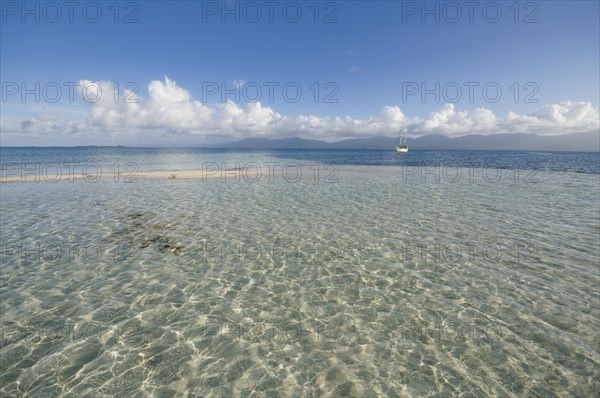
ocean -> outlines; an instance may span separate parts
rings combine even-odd
[[[78,148],[0,148],[1,159],[0,386],[1,396],[132,397],[530,397],[597,396],[600,390],[600,153],[477,151],[412,151],[405,154],[371,150],[263,150],[82,147]]]

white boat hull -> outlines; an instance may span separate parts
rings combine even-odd
[[[400,146],[395,148],[397,152],[408,152],[408,147],[406,146]]]

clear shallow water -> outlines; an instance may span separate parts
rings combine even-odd
[[[258,396],[580,396],[595,396],[599,390],[599,286],[600,182],[596,173],[538,171],[533,175],[504,168],[497,180],[494,167],[478,168],[496,160],[497,153],[471,153],[479,162],[461,166],[461,179],[434,167],[431,175],[411,165],[383,166],[389,153],[367,166],[342,153],[331,153],[340,167],[328,182],[307,168],[297,183],[284,178],[249,180],[141,180],[133,184],[104,179],[97,182],[2,184],[1,361],[0,383],[3,396]],[[55,162],[139,162],[141,170],[198,168],[199,162],[325,163],[319,151],[216,151],[205,153],[127,156],[109,151],[91,160],[79,151],[75,157],[55,149]],[[378,151],[367,151],[370,160]]]

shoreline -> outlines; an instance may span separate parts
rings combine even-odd
[[[256,182],[262,180],[267,180],[271,182],[282,179],[290,182],[298,182],[307,178],[314,181],[331,182],[337,182],[340,176],[365,173],[384,174],[401,177],[404,182],[419,180],[436,179],[448,182],[457,182],[463,179],[468,180],[481,179],[488,182],[498,182],[512,179],[516,181],[534,182],[542,176],[567,174],[575,176],[598,176],[598,174],[579,171],[564,171],[490,167],[432,166],[352,165],[332,165],[330,170],[326,169],[314,170],[311,164],[297,164],[288,170],[274,169],[238,168],[222,170],[203,170],[199,169],[179,170],[124,171],[107,173],[89,174],[76,173],[47,175],[31,174],[0,176],[0,184],[23,183],[50,183],[84,181],[92,183],[111,180],[115,182],[136,182],[140,180],[200,180],[205,181],[219,179],[226,181],[237,181]]]

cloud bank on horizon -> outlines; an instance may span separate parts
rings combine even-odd
[[[78,120],[45,116],[10,122],[1,119],[2,132],[33,138],[42,136],[56,138],[63,136],[125,138],[158,142],[162,139],[175,137],[179,140],[207,137],[237,139],[250,137],[281,138],[296,136],[304,138],[332,141],[348,138],[367,138],[371,136],[394,136],[401,126],[405,126],[410,136],[415,137],[430,134],[443,134],[451,137],[469,134],[524,133],[551,135],[585,131],[600,128],[599,110],[589,102],[566,101],[542,106],[537,112],[525,115],[509,112],[505,117],[498,117],[490,109],[480,108],[470,111],[457,111],[452,103],[448,103],[424,118],[406,116],[396,105],[385,105],[379,115],[361,119],[348,116],[325,117],[310,115],[285,116],[257,102],[240,105],[231,101],[221,104],[210,106],[194,99],[189,92],[165,76],[164,81],[155,80],[148,83],[148,97],[142,97],[126,90],[119,94],[118,102],[113,96],[101,96],[97,102],[89,103],[89,112],[86,118]],[[110,92],[111,82],[80,80],[78,88],[87,87],[87,97],[95,98],[94,89],[99,88],[104,92]]]

